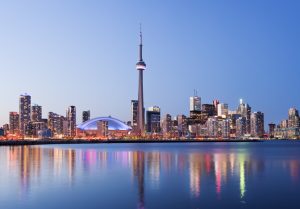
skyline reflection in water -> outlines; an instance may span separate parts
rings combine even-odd
[[[100,145],[61,145],[0,147],[1,174],[0,205],[6,208],[32,208],[47,207],[52,208],[56,205],[63,205],[67,207],[78,208],[85,205],[89,208],[141,208],[199,208],[209,204],[213,209],[223,205],[240,208],[252,208],[256,205],[263,207],[271,203],[256,203],[262,196],[266,199],[271,198],[265,195],[278,195],[284,192],[291,192],[286,196],[286,200],[278,201],[277,206],[284,205],[286,201],[294,201],[293,196],[300,195],[300,172],[299,143],[293,144],[288,143],[276,144],[226,144],[197,144],[122,144]]]

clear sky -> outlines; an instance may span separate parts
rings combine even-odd
[[[170,113],[174,116],[181,113],[188,114],[188,98],[196,88],[204,103],[211,103],[214,98],[229,104],[230,109],[235,109],[241,97],[256,111],[264,111],[266,122],[278,122],[287,115],[288,108],[293,106],[300,108],[299,92],[300,58],[300,1],[272,0],[230,1],[151,0],[118,0],[96,1],[86,0],[51,0],[21,1],[10,0],[0,2],[0,63],[1,81],[0,120],[1,124],[8,123],[8,111],[18,111],[18,99],[20,94],[27,93],[32,96],[32,102],[43,106],[43,115],[45,118],[50,110],[64,115],[68,105],[76,105],[79,119],[82,110],[90,109],[92,117],[112,115],[125,121],[130,119],[130,99],[137,99],[138,73],[135,69],[138,54],[139,22],[143,24],[144,57],[147,67],[144,76],[145,107],[156,105],[160,106],[163,114]]]

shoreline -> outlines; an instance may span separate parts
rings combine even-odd
[[[26,140],[1,140],[0,142],[0,146],[16,146],[37,145],[41,145],[62,144],[118,144],[129,143],[127,144],[134,143],[212,143],[216,142],[221,143],[230,143],[234,142],[238,143],[247,142],[263,142],[267,140],[254,139],[248,140],[240,140],[236,139],[232,140],[224,140],[212,139],[198,140],[194,139],[194,140],[190,139],[184,140],[155,140],[151,139],[133,140],[87,140],[79,139],[67,140],[55,139],[47,140],[49,139],[33,140],[28,140],[24,139]]]

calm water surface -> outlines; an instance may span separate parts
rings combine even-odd
[[[119,209],[124,208],[134,209],[143,208],[149,209],[204,208],[291,208],[300,209],[300,142],[265,142],[263,143],[222,143],[122,144],[48,145],[39,146],[0,147],[0,208],[10,209],[85,208]]]

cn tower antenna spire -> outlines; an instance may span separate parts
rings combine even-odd
[[[140,45],[142,45],[142,24],[140,22]]]
[[[142,25],[140,22],[140,38],[139,53],[139,61],[143,61],[142,54],[142,46],[143,48],[142,40],[143,42],[142,37]]]

